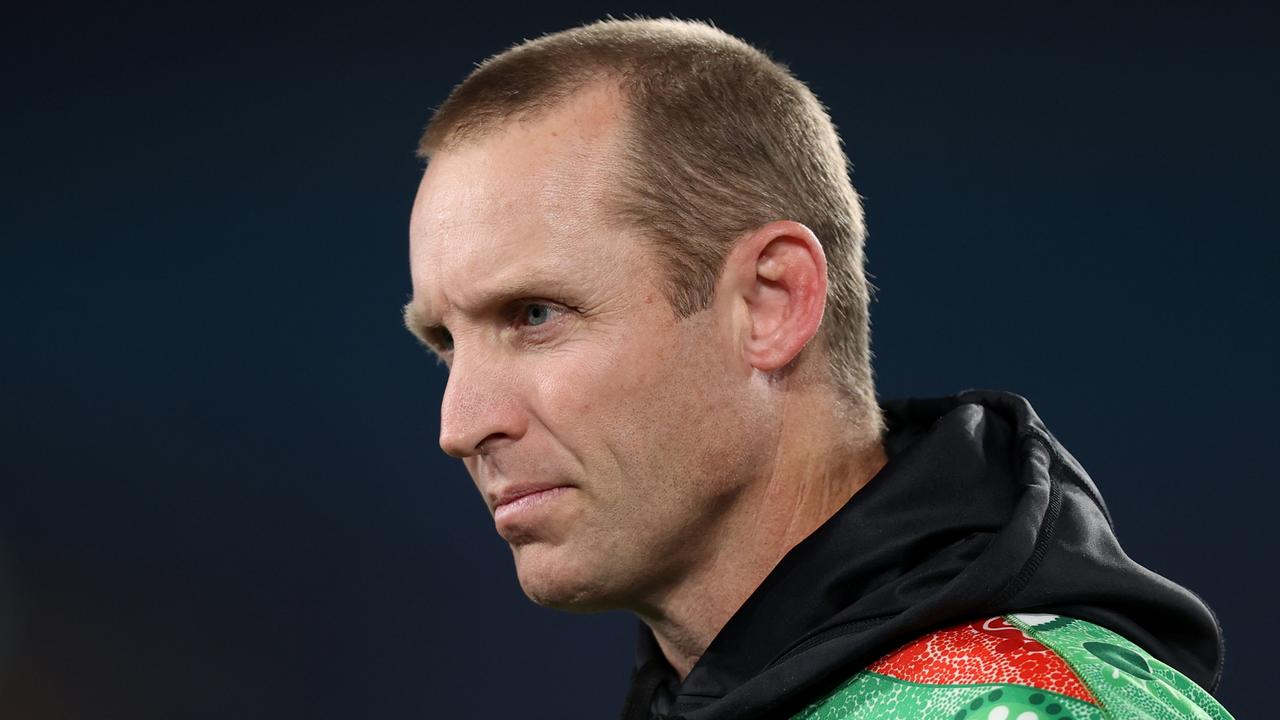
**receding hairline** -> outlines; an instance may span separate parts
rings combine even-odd
[[[420,138],[416,153],[418,157],[428,161],[437,153],[453,151],[481,141],[511,126],[538,121],[566,105],[590,83],[582,83],[571,92],[560,94],[552,101],[541,101],[500,114],[486,113],[471,117],[448,118],[434,117]]]
[[[616,140],[625,142],[637,119],[620,72],[609,70],[602,71],[565,86],[565,91],[501,115],[482,114],[474,119],[462,119],[448,126],[430,125],[420,139],[416,155],[427,162],[437,153],[458,151],[482,142],[514,126],[538,123],[577,106],[583,106],[587,116],[609,120],[598,125],[617,129]]]
[[[782,67],[761,50],[720,29],[709,21],[638,17],[622,19],[608,18],[571,29],[545,33],[537,38],[517,43],[479,62],[473,72],[450,93],[445,102],[436,109],[419,142],[417,155],[427,160],[434,153],[485,135],[510,122],[530,119],[552,110],[592,85],[609,84],[616,88],[625,105],[636,94],[627,87],[635,78],[645,76],[645,59],[659,61],[669,53],[678,54],[689,51],[745,55]],[[543,67],[531,73],[521,73],[521,66],[531,59]],[[557,71],[552,78],[544,66],[555,62]]]
[[[619,87],[603,77],[535,113],[491,125],[478,132],[473,132],[438,150],[434,158],[428,161],[422,189],[433,188],[428,194],[455,186],[454,182],[428,181],[433,172],[449,174],[455,162],[465,166],[475,162],[475,155],[489,157],[480,162],[514,170],[522,183],[538,180],[543,189],[538,192],[540,207],[548,216],[570,211],[576,219],[589,219],[605,226],[610,232],[632,234],[638,241],[646,235],[620,218],[616,199],[622,195],[635,145],[634,115],[623,101]],[[411,226],[425,209],[421,194],[415,204]]]
[[[419,142],[419,154],[429,161],[432,154],[554,109],[592,83],[607,79],[620,91],[628,127],[619,146],[625,156],[615,205],[623,225],[643,229],[666,268],[663,291],[681,318],[708,306],[728,248],[747,230],[784,216],[813,228],[829,255],[828,313],[820,336],[830,341],[832,373],[841,389],[853,403],[874,408],[874,381],[870,363],[869,313],[870,287],[865,274],[863,249],[866,233],[861,204],[848,176],[848,161],[827,109],[806,85],[767,52],[706,22],[671,19],[606,19],[521,42],[485,60],[453,90],[433,116]]]

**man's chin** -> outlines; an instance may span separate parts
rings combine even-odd
[[[543,543],[531,543],[513,547],[518,580],[524,593],[536,604],[556,610],[581,613],[596,612],[618,608],[599,573],[591,572],[581,563],[566,557],[563,547],[550,547]]]

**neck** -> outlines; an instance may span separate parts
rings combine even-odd
[[[752,483],[713,531],[703,560],[651,602],[635,610],[652,631],[668,662],[683,680],[721,629],[780,561],[797,544],[827,521],[886,464],[886,457],[880,438],[880,422],[872,410],[862,422],[852,422],[835,409],[815,413],[813,403],[787,403],[762,475]]]

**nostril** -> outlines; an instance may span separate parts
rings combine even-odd
[[[488,455],[495,450],[511,441],[511,437],[503,433],[492,433],[476,445],[476,453],[482,456]]]

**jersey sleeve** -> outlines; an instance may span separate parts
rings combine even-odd
[[[1087,622],[1051,615],[1011,615],[988,618],[931,633],[886,655],[795,716],[795,720],[1203,720],[1230,720],[1230,716],[1216,701],[1193,682],[1114,633]]]

